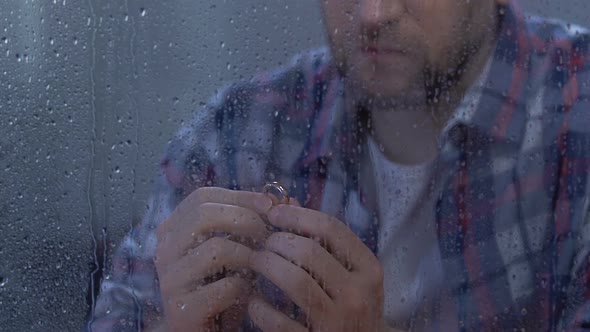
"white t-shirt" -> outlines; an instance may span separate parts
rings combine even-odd
[[[384,269],[384,281],[385,301],[384,308],[385,318],[390,322],[405,324],[425,301],[429,301],[443,285],[444,277],[435,224],[435,197],[428,198],[426,191],[432,165],[427,164],[408,166],[392,162],[385,157],[373,139],[369,136],[369,146],[376,184],[377,201],[380,221],[377,256]],[[443,136],[454,124],[470,122],[480,100],[492,62],[491,57],[479,77],[469,89],[443,130]]]
[[[426,187],[430,169],[430,164],[408,166],[392,162],[385,157],[373,139],[369,137],[369,146],[374,172],[380,223],[377,255],[384,269],[385,317],[390,322],[404,323],[409,319],[416,308],[438,288],[443,278],[441,261],[435,229],[434,202],[426,200],[422,194]]]

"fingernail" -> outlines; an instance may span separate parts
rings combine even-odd
[[[258,212],[264,213],[269,210],[272,206],[272,200],[264,195],[260,195],[254,202],[255,207],[260,211]]]

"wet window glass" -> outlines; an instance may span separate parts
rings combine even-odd
[[[21,0],[0,3],[0,172],[0,331],[278,331],[581,330],[590,326],[590,37],[590,6],[585,1],[465,0],[357,0],[123,1]]]

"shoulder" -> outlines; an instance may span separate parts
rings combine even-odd
[[[586,136],[590,135],[590,105],[589,101],[590,93],[590,30],[584,27],[565,22],[561,20],[535,17],[528,17],[527,24],[533,53],[530,57],[538,59],[531,70],[537,73],[542,73],[542,82],[545,110],[546,116],[555,121],[547,121],[553,123],[555,132],[561,132],[567,127],[568,132],[582,134]]]
[[[548,84],[552,83],[559,87],[566,84],[570,79],[583,80],[588,79],[587,74],[590,70],[590,30],[584,27],[557,19],[530,16],[525,20],[532,52],[532,57],[540,57],[543,61],[539,63],[547,74]]]
[[[588,52],[588,47],[590,43],[590,30],[583,26],[567,22],[560,19],[535,16],[528,16],[526,19],[526,25],[534,47],[537,52],[544,53],[545,50],[548,55],[551,50],[559,49],[566,51]]]
[[[286,65],[271,70],[258,73],[250,79],[231,83],[219,89],[201,109],[195,111],[191,120],[180,128],[167,146],[163,163],[169,168],[169,182],[178,181],[174,185],[179,186],[186,181],[187,174],[191,174],[191,180],[196,186],[208,185],[211,180],[211,168],[223,168],[224,160],[234,153],[246,150],[263,154],[270,149],[270,139],[279,120],[289,117],[289,126],[296,126],[311,115],[311,103],[317,86],[330,79],[331,56],[327,48],[320,48],[296,54]],[[219,170],[225,175],[228,170]]]
[[[303,100],[307,95],[307,90],[311,89],[322,80],[328,80],[331,57],[327,48],[320,48],[297,54],[286,65],[267,71],[263,71],[256,74],[250,79],[230,83],[220,88],[201,109],[195,111],[191,121],[178,130],[178,136],[186,138],[199,136],[205,125],[208,130],[221,130],[223,120],[256,116],[271,108],[279,110],[284,107],[295,104],[299,100]],[[217,122],[217,126],[210,125]]]
[[[543,116],[543,136],[544,146],[550,148],[545,151],[551,155],[550,159],[559,163],[562,170],[561,176],[566,176],[568,180],[564,179],[559,179],[572,188],[577,188],[573,191],[584,198],[590,187],[586,187],[586,183],[590,184],[590,178],[588,178],[590,154],[590,31],[586,28],[554,19],[545,19],[532,17],[527,20],[533,52],[531,58],[537,58],[536,64],[529,69],[534,73],[542,73],[539,80],[541,89],[535,92],[543,102],[535,104],[543,108],[539,111]]]

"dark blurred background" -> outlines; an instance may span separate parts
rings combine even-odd
[[[225,82],[249,76],[254,72],[280,65],[300,50],[322,45],[324,40],[317,0],[178,0],[174,1],[106,0],[5,0],[0,3],[0,206],[0,331],[73,331],[82,329],[92,300],[93,280],[95,289],[110,255],[124,234],[141,218],[164,145],[178,127],[185,121]],[[590,25],[590,3],[586,0],[523,1],[523,7],[539,14],[557,16],[569,22]]]

